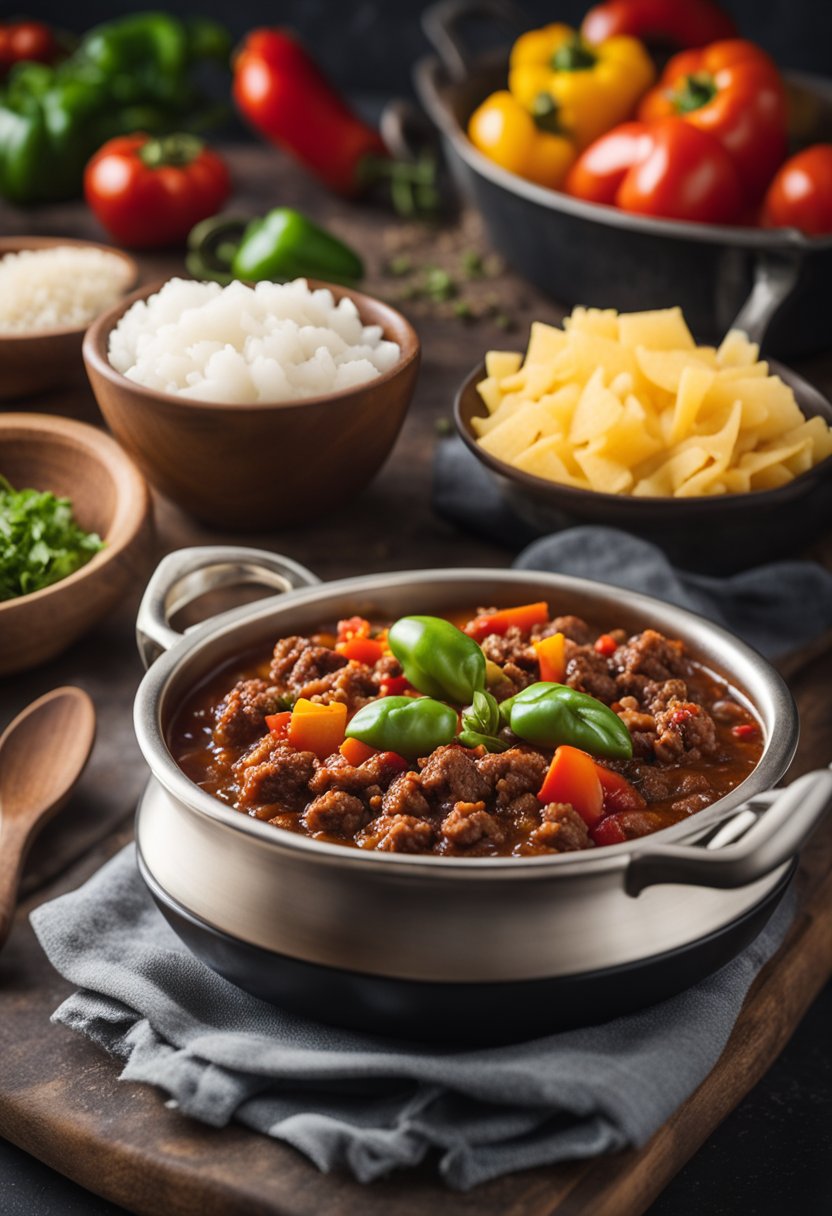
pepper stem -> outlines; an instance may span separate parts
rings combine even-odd
[[[709,103],[718,92],[717,86],[713,76],[706,72],[687,75],[682,85],[669,95],[674,108],[679,113],[689,113],[701,108]]]
[[[554,135],[563,135],[564,131],[559,119],[559,106],[553,97],[548,92],[540,92],[534,99],[531,109],[531,114],[536,126],[541,130]]]
[[[560,45],[551,58],[551,66],[554,71],[575,71],[588,70],[594,67],[598,57],[582,39],[577,35]]]
[[[202,152],[204,145],[202,141],[189,133],[178,133],[148,140],[139,150],[138,154],[143,163],[150,168],[158,168],[164,166],[184,167],[193,162]]]
[[[361,162],[359,170],[361,184],[365,187],[381,182],[387,183],[395,210],[404,218],[429,217],[437,211],[440,199],[436,184],[437,174],[437,164],[432,156],[424,156],[413,162],[404,161],[382,156],[367,156]]]

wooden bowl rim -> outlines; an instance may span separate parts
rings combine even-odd
[[[114,255],[127,265],[130,274],[121,293],[120,298],[135,288],[140,276],[139,266],[135,259],[122,249],[102,243],[83,239],[32,235],[34,236],[0,237],[0,260],[7,254],[66,246],[95,249]],[[24,344],[59,337],[81,337],[96,318],[82,326],[68,326],[20,332],[13,331],[9,332],[0,331],[0,343],[17,343]]]
[[[381,389],[403,375],[419,357],[421,344],[416,330],[407,318],[391,305],[377,298],[344,286],[310,278],[306,280],[311,289],[331,290],[336,302],[347,296],[356,306],[363,323],[381,325],[385,338],[396,341],[401,350],[400,358],[392,368],[367,382],[331,393],[285,401],[268,401],[241,403],[219,402],[184,397],[143,386],[125,376],[110,364],[107,352],[109,334],[126,311],[136,302],[156,293],[173,277],[180,277],[193,282],[188,276],[170,276],[138,288],[92,322],[83,341],[83,357],[91,379],[93,371],[117,388],[133,395],[188,412],[198,410],[213,412],[231,411],[235,416],[243,412],[291,411],[348,400],[361,393]]]
[[[0,413],[0,453],[5,438],[32,438],[61,447],[69,440],[82,446],[91,457],[106,467],[113,477],[116,487],[116,500],[112,519],[106,532],[101,538],[106,544],[91,560],[67,577],[44,588],[0,603],[0,615],[7,614],[23,605],[30,606],[56,596],[102,570],[130,547],[145,526],[150,513],[150,496],[147,483],[133,462],[115,440],[103,431],[89,424],[59,416],[22,413]]]
[[[463,416],[464,406],[476,391],[476,384],[487,376],[484,361],[466,376],[455,396],[453,413],[456,429],[469,451],[491,471],[540,496],[547,495],[554,500],[579,503],[594,500],[619,509],[624,503],[628,510],[645,515],[657,509],[682,514],[708,514],[719,508],[739,509],[748,508],[755,504],[773,505],[790,500],[796,495],[806,492],[806,479],[819,480],[832,474],[832,455],[799,474],[785,485],[770,489],[718,495],[700,495],[695,497],[655,496],[638,497],[627,494],[615,494],[562,484],[518,469],[481,448]],[[832,402],[818,389],[789,367],[774,360],[767,361],[778,376],[785,372],[799,406],[803,395],[814,395],[825,408],[819,414],[832,426]]]

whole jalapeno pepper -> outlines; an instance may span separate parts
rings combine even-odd
[[[443,698],[458,704],[466,704],[472,701],[474,693],[485,688],[486,678],[486,659],[479,645],[450,622],[442,618],[430,616],[408,616],[398,620],[389,628],[387,641],[391,650],[402,666],[404,675],[415,688],[431,697]]]
[[[457,713],[450,706],[427,697],[419,698],[396,696],[389,696],[369,702],[354,715],[346,728],[346,738],[354,738],[380,751],[391,751],[410,759],[428,755],[438,747],[451,742],[456,735],[458,723]]]
[[[537,682],[500,704],[501,715],[514,734],[528,742],[542,746],[572,745],[596,756],[624,759],[632,758],[632,740],[627,727],[611,709],[596,698],[561,684]]]

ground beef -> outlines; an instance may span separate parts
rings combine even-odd
[[[519,796],[511,801],[506,808],[508,814],[515,822],[520,823],[525,820],[531,822],[537,819],[541,804],[535,794],[530,792]]]
[[[535,794],[540,789],[547,769],[546,759],[541,753],[521,747],[513,747],[501,753],[489,753],[476,760],[476,768],[494,794],[497,807],[505,807],[524,794]]]
[[[589,834],[586,823],[569,803],[550,803],[542,809],[540,826],[531,833],[530,839],[533,844],[558,852],[575,851],[593,847],[593,842]]]
[[[377,849],[383,851],[410,853],[422,853],[431,849],[434,841],[434,828],[426,821],[412,816],[399,814],[395,815],[382,815],[369,823],[357,842],[360,847]]]
[[[502,667],[503,679],[496,684],[490,689],[498,701],[506,700],[534,682],[538,679],[538,673],[524,669],[509,661]]]
[[[312,641],[306,637],[294,635],[279,640],[275,646],[270,666],[270,677],[272,681],[288,690],[290,675],[295,665],[303,655],[306,649],[313,646]]]
[[[372,668],[365,664],[351,663],[348,665],[332,671],[297,688],[297,695],[324,704],[339,702],[347,705],[349,711],[353,713],[369,700],[378,694],[378,688],[374,680]]]
[[[318,768],[310,782],[310,790],[316,794],[323,793],[331,789],[337,789],[358,794],[370,792],[366,796],[371,797],[375,789],[385,790],[396,775],[401,772],[401,761],[390,752],[377,753],[358,766],[352,766],[340,752],[336,752],[325,760]]]
[[[674,677],[686,678],[690,672],[690,665],[685,657],[683,643],[666,638],[652,629],[647,629],[641,633],[633,636],[616,650],[611,660],[612,666],[620,671],[643,675],[656,682],[662,682]]]
[[[478,770],[477,763],[467,750],[451,743],[437,749],[421,764],[420,783],[425,795],[436,804],[463,802],[477,802],[486,798],[489,792],[489,785]]]
[[[360,799],[353,795],[341,790],[331,790],[314,799],[307,807],[303,815],[303,823],[312,834],[321,833],[348,838],[352,837],[363,827],[370,817],[368,810]]]
[[[504,834],[500,826],[491,814],[487,812],[483,801],[475,802],[457,802],[450,813],[441,823],[441,832],[452,845],[464,847],[469,847],[485,839],[491,840],[498,844],[502,842]]]
[[[246,807],[260,804],[279,804],[285,810],[301,810],[308,800],[308,787],[315,771],[317,760],[312,752],[296,750],[287,743],[267,737],[242,757],[233,767],[239,784],[239,802]]]
[[[659,829],[662,825],[661,817],[654,812],[642,810],[621,811],[616,817],[616,821],[624,832],[628,839],[632,839],[647,835]]]
[[[553,619],[542,625],[532,626],[531,635],[533,639],[541,639],[559,632],[566,638],[580,645],[587,645],[594,641],[597,631],[581,618],[574,615],[564,615]]]
[[[643,690],[642,701],[651,714],[655,715],[666,709],[673,702],[684,702],[689,700],[687,684],[682,679],[672,679],[659,683],[649,681]]]
[[[265,715],[276,712],[282,704],[280,691],[261,679],[249,679],[238,682],[225,697],[216,710],[213,738],[222,747],[237,747],[246,746],[265,732]]]
[[[523,669],[534,670],[538,664],[535,650],[528,639],[528,635],[516,626],[510,626],[504,634],[489,634],[483,639],[481,646],[486,658],[502,666],[509,661]]]
[[[566,642],[566,674],[564,682],[571,687],[588,694],[608,704],[615,700],[618,694],[617,684],[614,677],[611,673],[606,658],[591,647],[578,646],[574,643]]]
[[[402,675],[402,670],[401,665],[396,657],[391,654],[385,654],[375,662],[372,672],[372,679],[377,691],[378,687],[391,678],[396,678]]]
[[[385,815],[407,815],[423,819],[430,814],[430,806],[421,789],[419,775],[411,771],[400,775],[393,780],[383,797],[382,808]]]

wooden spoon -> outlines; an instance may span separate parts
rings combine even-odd
[[[51,691],[32,703],[15,718],[0,737],[0,949],[4,943],[12,924],[21,872],[30,845],[41,828],[66,802],[85,768],[95,737],[95,709],[89,696],[80,688],[68,686]]]

